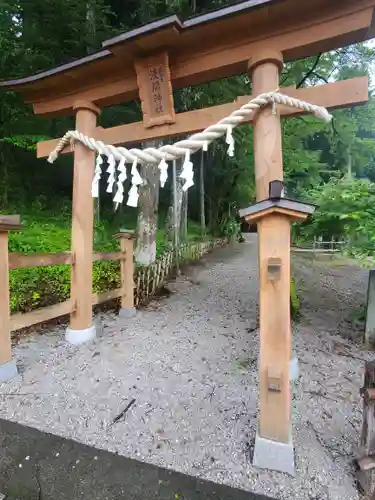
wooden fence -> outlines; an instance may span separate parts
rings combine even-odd
[[[152,265],[145,268],[138,268],[134,274],[133,231],[123,231],[114,236],[121,242],[119,252],[104,253],[94,252],[90,261],[91,245],[89,254],[85,253],[83,258],[84,247],[80,247],[79,260],[77,252],[48,253],[27,255],[8,251],[8,231],[20,230],[20,217],[0,215],[0,380],[11,378],[17,372],[15,363],[12,359],[11,332],[19,330],[63,316],[70,315],[70,325],[72,330],[90,333],[90,328],[86,329],[72,328],[73,321],[77,322],[77,318],[85,324],[92,324],[92,306],[114,299],[120,298],[121,310],[126,313],[133,311],[135,306],[146,300],[161,287],[165,279],[173,272],[177,260],[186,261],[199,258],[205,253],[218,246],[223,246],[226,240],[219,240],[196,243],[181,246],[177,251],[171,250],[167,252]],[[24,313],[10,314],[9,279],[9,270],[30,268],[56,265],[71,265],[71,283],[70,298],[63,302]],[[93,294],[91,289],[92,277],[91,270],[93,261],[120,261],[120,287],[100,294]]]
[[[133,242],[129,239],[120,239],[120,243],[123,247],[122,251],[109,253],[94,253],[92,258],[93,262],[100,261],[120,261],[121,287],[98,294],[92,294],[92,305],[98,305],[114,299],[123,297],[126,301],[125,307],[137,306],[146,301],[162,287],[166,279],[174,272],[176,263],[176,253],[174,249],[168,250],[150,266],[134,268],[133,263]],[[24,313],[18,313],[10,315],[10,331],[19,330],[63,316],[71,314],[75,309],[75,302],[71,298],[63,302]],[[9,270],[15,269],[59,265],[63,264],[74,265],[74,258],[72,252],[48,253],[26,255],[10,252],[8,256]],[[223,239],[216,239],[207,241],[182,245],[179,249],[178,254],[180,262],[187,262],[198,259],[211,250],[225,245],[227,241]],[[129,277],[128,269],[133,269],[133,277]],[[129,293],[129,287],[133,287],[133,293]],[[0,310],[0,313],[10,314]],[[131,262],[127,262],[127,258],[131,259]],[[128,243],[128,253],[126,248]]]
[[[10,327],[11,331],[19,330],[63,316],[70,314],[75,311],[75,306],[74,302],[71,298],[63,302],[41,308],[25,313],[18,313],[10,315]],[[37,253],[29,255],[25,255],[13,252],[9,252],[8,257],[9,269],[31,268],[58,265],[74,265],[74,259],[72,252],[50,253]],[[122,288],[98,294],[92,294],[92,305],[100,304],[112,299],[120,297],[122,293]],[[115,252],[111,253],[94,253],[92,258],[93,262],[100,261],[120,261],[126,257],[120,252]]]
[[[335,238],[331,238],[331,240],[324,241],[322,237],[314,237],[314,240],[311,242],[307,242],[300,245],[297,244],[292,246],[292,252],[297,253],[305,253],[312,254],[314,258],[316,254],[330,255],[333,256],[333,254],[341,252],[348,243],[348,241],[344,240],[335,240]]]

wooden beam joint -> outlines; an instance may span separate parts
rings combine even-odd
[[[73,111],[84,110],[89,110],[96,114],[98,116],[100,113],[100,108],[93,103],[93,102],[80,99],[73,102]]]

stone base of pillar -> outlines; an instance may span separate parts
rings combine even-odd
[[[13,378],[17,375],[18,375],[18,371],[17,366],[15,360],[12,359],[12,360],[0,365],[0,382],[4,382]]]
[[[133,318],[136,314],[136,308],[132,307],[128,308],[121,308],[119,311],[119,318],[124,319],[128,319]]]
[[[263,469],[268,469],[289,474],[289,475],[295,476],[295,467],[294,446],[293,448],[292,438],[289,443],[284,443],[271,440],[261,437],[257,432],[255,443],[253,461],[253,466]]]
[[[95,324],[91,327],[86,329],[80,330],[74,330],[68,327],[65,333],[65,338],[67,342],[74,345],[78,345],[94,340],[96,337],[97,330]]]

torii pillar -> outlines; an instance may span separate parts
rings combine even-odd
[[[260,414],[254,452],[254,465],[263,468],[268,468],[294,474],[294,453],[291,428],[291,405],[290,364],[292,348],[291,335],[290,300],[290,220],[289,216],[276,210],[267,213],[257,219],[259,247],[260,317]],[[270,105],[260,110],[254,122],[254,154],[257,202],[268,199],[270,182],[283,179],[282,139],[280,117]],[[283,55],[276,50],[264,49],[250,59],[248,66],[252,84],[252,92],[254,96],[278,89],[280,72],[283,66]],[[272,268],[276,269],[276,278],[271,276]]]
[[[71,245],[74,261],[71,270],[71,297],[75,304],[75,308],[71,315],[70,324],[65,333],[66,340],[70,343],[76,345],[93,340],[96,336],[96,328],[93,323],[92,304],[92,269],[93,235],[94,205],[91,189],[92,180],[94,173],[95,153],[81,143],[76,143],[74,153],[73,188],[72,219],[72,238]],[[78,100],[74,102],[73,109],[76,114],[76,129],[90,137],[95,133],[100,109],[90,101]]]

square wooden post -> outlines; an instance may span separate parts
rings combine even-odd
[[[70,326],[66,332],[66,340],[73,344],[80,344],[95,338],[96,332],[92,317],[92,264],[93,242],[93,225],[94,215],[93,200],[91,190],[92,181],[94,173],[95,153],[78,141],[75,143],[74,158],[73,188],[72,223],[72,240],[71,245],[74,261],[71,270],[71,297],[75,303],[75,310],[71,313]],[[76,112],[76,129],[88,136],[92,137],[96,128],[99,110],[92,102],[78,101],[73,105]]]
[[[132,317],[136,314],[136,310],[134,306],[134,243],[135,235],[134,231],[126,230],[122,230],[114,236],[120,240],[120,246],[123,256],[120,262],[121,286],[122,293],[121,294],[121,304],[119,313],[119,317],[127,319]]]
[[[11,230],[16,230],[20,228],[20,218],[18,215],[14,216],[6,216],[0,215],[0,383],[13,377],[18,374],[16,363],[12,358],[11,341],[10,303],[9,292],[9,269],[8,238],[8,232]]]
[[[263,468],[268,468],[294,474],[294,454],[291,430],[291,398],[290,375],[291,341],[290,294],[290,222],[288,217],[271,213],[258,221],[260,301],[260,410],[259,423],[254,452],[254,465]],[[269,199],[270,181],[283,180],[282,141],[280,117],[270,105],[259,112],[254,122],[254,154],[257,201]],[[249,62],[254,97],[265,92],[276,91],[279,86],[279,76],[283,63],[282,54],[276,51],[265,49],[256,54]],[[273,267],[278,268],[278,276],[275,280],[271,271]]]
[[[298,365],[289,360],[289,346],[291,342],[290,313],[290,250],[291,246],[290,229],[290,221],[303,221],[314,212],[315,206],[282,197],[281,192],[278,196],[272,197],[272,183],[270,183],[270,197],[238,212],[250,225],[257,221],[259,236],[260,320],[260,354],[259,359],[260,381],[260,417],[254,452],[254,466],[276,470],[294,474],[294,456],[291,438],[290,392],[289,381],[297,378]]]

